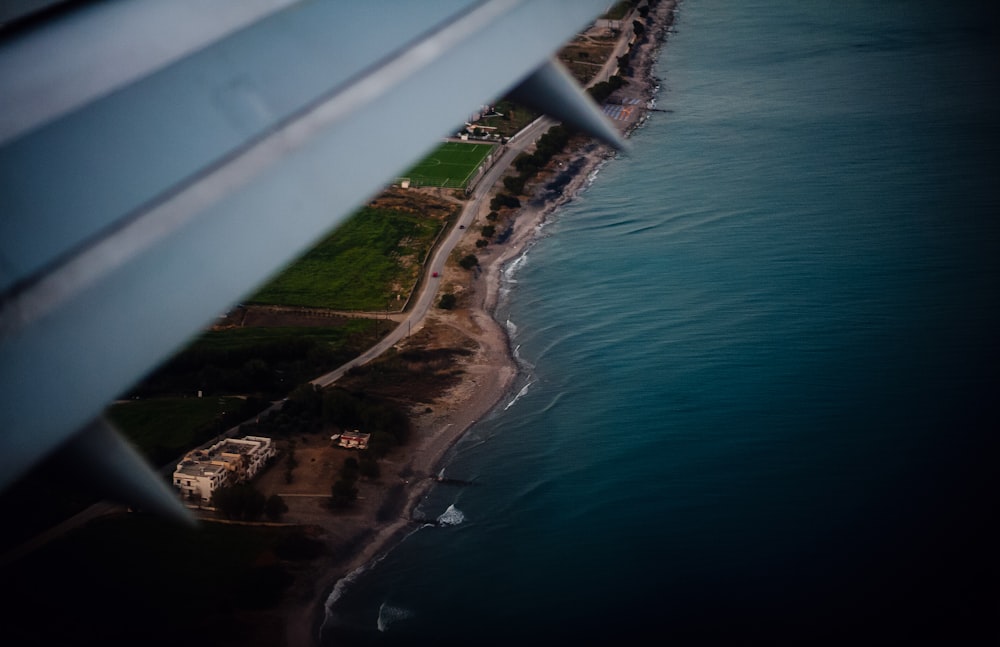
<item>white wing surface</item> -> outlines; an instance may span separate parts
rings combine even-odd
[[[453,0],[345,2],[314,0],[124,0],[74,6],[0,31],[0,488],[75,436],[82,457],[133,481],[153,478],[139,460],[126,459],[107,445],[116,439],[98,419],[105,406],[169,356],[221,312],[253,290],[413,163],[477,106],[516,88],[554,115],[613,141],[615,134],[551,60],[553,52],[607,6],[609,0]],[[159,498],[167,508],[177,504],[164,483]]]

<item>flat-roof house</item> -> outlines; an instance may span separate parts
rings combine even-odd
[[[366,449],[371,435],[370,433],[362,433],[357,430],[344,432],[340,436],[338,443],[339,446],[347,448]]]
[[[174,486],[188,499],[210,500],[213,492],[220,487],[234,484],[250,479],[262,469],[268,460],[277,453],[271,438],[256,436],[248,436],[243,438],[224,439],[207,448],[200,448],[189,452],[177,466],[173,475]]]

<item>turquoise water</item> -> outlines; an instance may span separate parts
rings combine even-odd
[[[997,188],[996,20],[972,3],[744,0],[687,0],[658,63],[660,109],[633,137],[633,154],[607,163],[580,197],[552,217],[533,246],[509,268],[498,320],[507,322],[523,374],[501,407],[471,430],[446,463],[445,474],[475,485],[437,487],[420,511],[448,523],[421,529],[337,594],[325,636],[328,644],[622,644],[656,638],[659,644],[800,643],[892,644],[920,636],[967,643],[997,631],[996,489],[1000,266]]]

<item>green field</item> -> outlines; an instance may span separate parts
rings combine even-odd
[[[364,208],[253,296],[248,302],[261,304],[326,308],[341,310],[365,310],[384,311],[387,307],[398,309],[417,280],[424,260],[443,223],[417,214],[382,209]],[[395,299],[401,293],[402,300]]]
[[[402,176],[410,180],[412,186],[434,186],[450,188],[465,188],[467,184],[477,169],[494,147],[494,144],[454,142],[445,142],[418,164]]]
[[[349,319],[342,325],[326,327],[247,327],[205,332],[190,344],[187,350],[198,351],[209,350],[219,352],[225,351],[235,355],[243,351],[264,349],[273,344],[279,344],[292,340],[299,342],[303,340],[315,341],[335,348],[350,344],[351,338],[372,327],[371,322],[365,319]],[[352,346],[348,352],[359,352],[364,349],[363,345],[356,348]],[[288,352],[279,352],[275,355],[284,355]],[[268,357],[268,361],[274,361],[274,357]]]
[[[242,405],[243,399],[232,397],[191,398],[163,398],[122,402],[112,405],[108,412],[110,418],[140,450],[148,456],[154,454],[180,455],[196,444],[197,431],[227,411],[237,411]]]

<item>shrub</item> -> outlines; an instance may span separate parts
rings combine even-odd
[[[335,508],[341,508],[346,507],[354,503],[357,498],[358,490],[352,483],[341,479],[335,482],[331,488],[331,492],[330,505]]]
[[[519,195],[523,193],[525,178],[522,176],[506,176],[503,181],[504,186],[512,195]]]
[[[257,520],[264,511],[266,502],[266,497],[250,484],[242,483],[237,485],[221,487],[213,492],[211,501],[213,506],[219,510],[226,518],[249,521]]]
[[[454,308],[456,304],[456,299],[455,294],[447,293],[443,295],[439,301],[438,307],[446,310],[450,310]]]
[[[288,511],[288,507],[280,496],[276,494],[272,494],[266,501],[264,507],[264,514],[272,521],[278,521],[284,513]]]
[[[373,456],[364,456],[359,463],[359,470],[361,475],[370,479],[377,479],[380,475],[380,468],[378,463]]]
[[[496,211],[504,207],[516,209],[520,207],[521,205],[520,201],[512,195],[502,193],[497,195],[491,200],[490,209]]]

